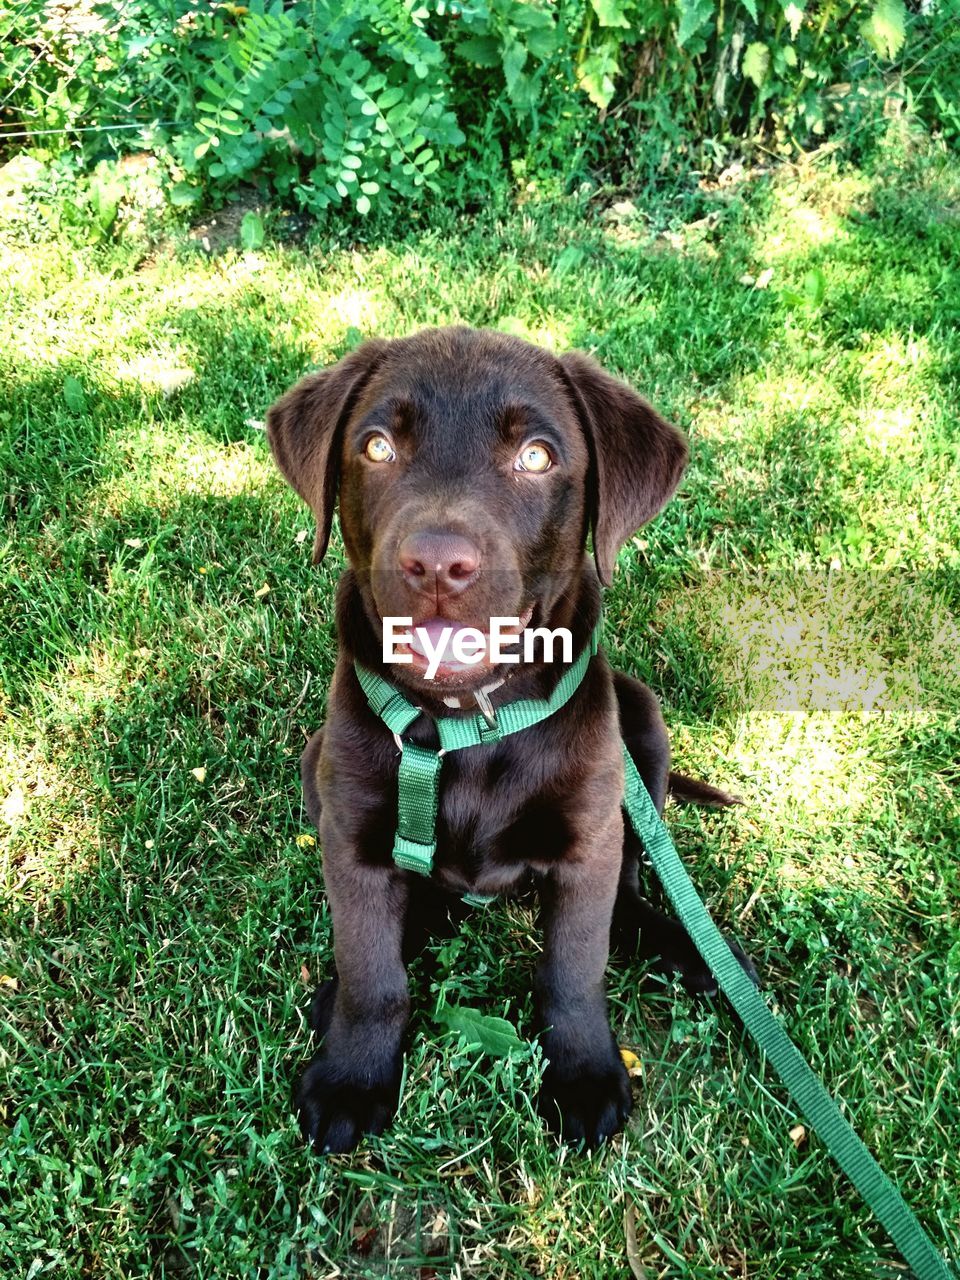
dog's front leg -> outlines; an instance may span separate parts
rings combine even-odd
[[[409,1012],[409,997],[401,947],[407,892],[404,875],[392,868],[369,866],[360,861],[353,848],[330,831],[321,829],[324,848],[324,872],[327,897],[331,904],[337,977],[333,1008],[322,1047],[311,1060],[296,1085],[294,1100],[303,1133],[318,1151],[344,1152],[355,1148],[363,1133],[381,1133],[396,1110],[400,1083],[402,1039]]]
[[[547,1123],[567,1140],[595,1146],[622,1128],[631,1108],[631,1087],[609,1020],[603,982],[609,947],[610,922],[619,879],[622,818],[617,808],[614,819],[604,829],[578,841],[568,858],[549,873],[543,893],[544,951],[536,982],[537,1005],[547,1063],[538,1102]]]

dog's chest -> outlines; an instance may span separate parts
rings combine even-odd
[[[566,805],[553,785],[548,785],[538,769],[530,769],[514,750],[500,748],[496,751],[464,752],[446,757],[441,771],[435,875],[450,879],[456,889],[463,884],[476,887],[489,880],[492,889],[502,888],[534,869],[555,863],[568,852],[572,830],[566,816]]]

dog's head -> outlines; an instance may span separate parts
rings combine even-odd
[[[409,617],[432,637],[444,627],[472,627],[487,634],[492,617],[519,618],[521,625],[546,625],[584,567],[584,540],[592,530],[596,568],[602,582],[609,583],[618,551],[627,538],[661,509],[678,484],[688,455],[684,438],[635,393],[581,353],[557,357],[524,341],[491,331],[457,328],[425,331],[406,339],[366,342],[331,368],[307,377],[268,411],[268,438],[281,471],[316,516],[315,563],[325,554],[338,490],[343,539],[371,624],[379,637],[383,617]],[[470,690],[491,681],[487,661],[469,666],[443,661],[435,681]],[[396,675],[416,687],[427,665],[414,643],[411,665],[397,667]]]

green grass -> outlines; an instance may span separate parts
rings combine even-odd
[[[277,246],[210,257],[187,245],[79,248],[48,238],[2,249],[0,639],[0,891],[2,895],[0,1089],[0,1264],[8,1275],[79,1277],[627,1276],[627,1236],[647,1277],[867,1280],[895,1253],[814,1136],[794,1145],[795,1108],[722,1007],[699,1006],[673,988],[646,988],[640,965],[610,969],[614,1026],[642,1064],[628,1133],[593,1157],[557,1148],[532,1112],[537,1049],[497,1062],[462,1048],[433,1015],[440,997],[530,1024],[529,983],[538,945],[530,913],[515,904],[489,909],[440,951],[437,979],[414,970],[415,1011],[400,1114],[390,1131],[352,1156],[320,1160],[303,1150],[287,1105],[291,1080],[309,1045],[303,1007],[331,960],[329,925],[296,769],[304,739],[321,721],[333,659],[332,595],[341,553],[311,569],[308,514],[277,476],[258,427],[268,404],[309,366],[331,361],[362,333],[390,335],[450,321],[499,326],[560,347],[588,346],[690,432],[694,458],[680,496],[624,553],[606,608],[612,657],[650,681],[662,697],[679,767],[740,792],[747,806],[726,815],[670,809],[676,839],[717,917],[748,945],[790,1031],[939,1243],[960,1250],[960,955],[958,606],[960,590],[960,168],[929,147],[862,174],[822,166],[616,216],[567,206],[529,206],[504,223],[442,224],[407,240],[353,252]]]

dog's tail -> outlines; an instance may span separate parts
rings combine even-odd
[[[697,804],[713,807],[726,807],[744,804],[741,798],[727,793],[702,781],[671,771],[668,783],[669,791],[678,802]]]

